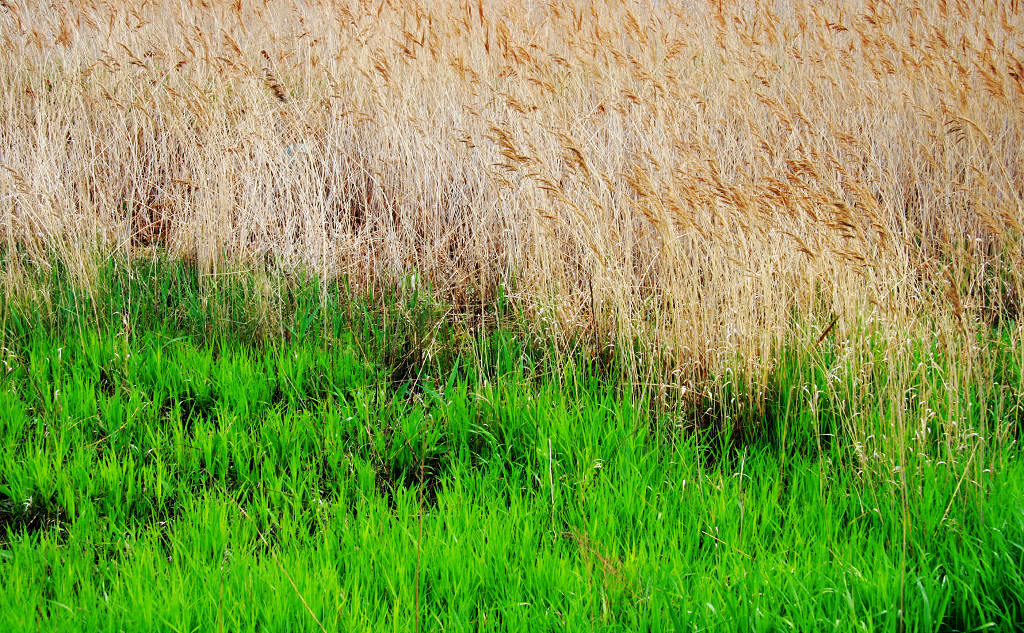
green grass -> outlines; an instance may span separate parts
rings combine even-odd
[[[2,300],[3,363],[0,391],[0,631],[261,631],[458,630],[899,631],[1014,630],[1024,621],[1024,466],[1012,441],[994,444],[987,456],[942,459],[941,449],[902,461],[902,470],[884,477],[859,465],[847,437],[849,392],[830,386],[825,370],[838,362],[826,353],[782,359],[764,408],[737,414],[742,380],[703,400],[662,404],[628,386],[615,368],[581,355],[568,358],[530,337],[502,307],[489,307],[489,325],[451,317],[424,292],[370,297],[308,279],[269,284],[250,274],[207,280],[185,264],[105,265],[91,294],[75,287],[60,270],[33,273],[26,293]],[[966,385],[980,415],[1007,415],[1006,392]],[[824,402],[812,415],[798,386],[820,384]],[[1020,367],[1008,358],[1000,370],[1019,385]],[[873,424],[887,425],[885,402],[877,402]]]

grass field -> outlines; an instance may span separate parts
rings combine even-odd
[[[754,0],[746,2],[280,0],[107,2],[0,0],[0,538],[0,630],[773,630],[1010,631],[1024,628],[1024,482],[1019,444],[1024,397],[1024,15],[1017,1]]]
[[[92,312],[59,274],[35,284],[50,291],[30,304],[3,304],[5,367],[0,404],[0,522],[2,526],[0,630],[524,630],[1012,630],[1024,616],[1024,464],[1013,451],[936,460],[920,454],[882,478],[873,478],[842,434],[842,396],[830,395],[825,355],[779,369],[781,390],[768,405],[759,431],[740,438],[706,426],[704,415],[680,402],[667,408],[633,396],[616,367],[564,362],[554,350],[528,346],[508,314],[504,326],[485,330],[451,324],[422,296],[350,297],[340,290],[322,305],[317,283],[297,282],[277,300],[285,334],[256,334],[245,281],[206,290],[194,268],[152,264],[103,270]],[[972,393],[974,411],[997,413],[1000,402]],[[823,394],[813,415],[800,391],[809,387]]]

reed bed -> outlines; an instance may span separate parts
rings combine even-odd
[[[479,310],[502,290],[544,334],[600,354],[629,359],[631,382],[671,394],[728,395],[727,375],[742,376],[751,406],[762,407],[783,359],[794,350],[831,374],[860,445],[872,434],[854,418],[880,401],[917,402],[890,412],[906,430],[927,419],[934,398],[947,402],[944,432],[987,425],[971,417],[963,390],[982,384],[1002,404],[988,416],[1008,420],[1019,418],[1021,385],[1019,369],[1024,260],[1021,238],[1024,186],[1024,15],[1016,2],[555,2],[263,2],[31,3],[6,0],[0,13],[0,191],[0,231],[11,257],[4,269],[9,293],[18,290],[24,262],[66,264],[87,286],[103,258],[161,253],[194,262],[212,276],[232,270],[308,271],[364,289],[386,288],[412,278],[464,314]],[[928,362],[939,370],[931,395],[921,395]],[[1012,437],[1014,428],[993,423],[990,434]]]
[[[572,630],[1019,630],[1024,619],[1024,511],[1019,440],[1024,412],[1024,7],[1016,0],[546,1],[157,0],[138,2],[0,0],[0,578],[0,629],[19,630]]]

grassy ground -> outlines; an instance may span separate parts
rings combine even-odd
[[[499,303],[474,316],[452,316],[422,292],[365,297],[308,279],[270,283],[250,274],[205,281],[189,265],[109,265],[90,292],[71,284],[63,272],[37,273],[25,292],[2,300],[3,368],[0,407],[0,631],[548,630],[905,630],[909,631],[1012,630],[1024,623],[1024,467],[1010,433],[962,451],[935,438],[900,455],[892,467],[849,438],[842,393],[829,386],[830,345],[783,360],[774,373],[775,390],[752,412],[736,403],[753,402],[737,385],[731,397],[669,398],[624,383],[615,359],[556,349],[529,337]],[[978,426],[987,416],[1010,415],[1006,392],[966,386]],[[883,390],[866,427],[884,435],[891,419]],[[1020,363],[1009,356],[1001,364],[1010,384],[1019,379]]]
[[[1024,386],[1024,11],[1003,0],[544,1],[154,0],[139,4],[106,0],[0,1],[0,555],[0,630],[580,630],[1011,630],[1024,628],[1024,481],[1019,451]]]

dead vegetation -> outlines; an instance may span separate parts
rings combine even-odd
[[[1022,193],[1024,189],[1024,18],[1016,2],[605,2],[373,2],[56,2],[48,5],[5,0],[0,15],[0,231],[8,249],[38,260],[60,256],[88,276],[88,253],[167,251],[215,271],[228,265],[304,269],[364,286],[389,283],[415,270],[454,306],[479,305],[504,284],[521,307],[565,333],[659,360],[649,379],[694,385],[738,358],[749,375],[771,367],[779,347],[796,339],[812,346],[832,323],[836,340],[881,332],[892,342],[938,335],[957,357],[971,357],[979,332],[1019,320],[1022,294]]]

